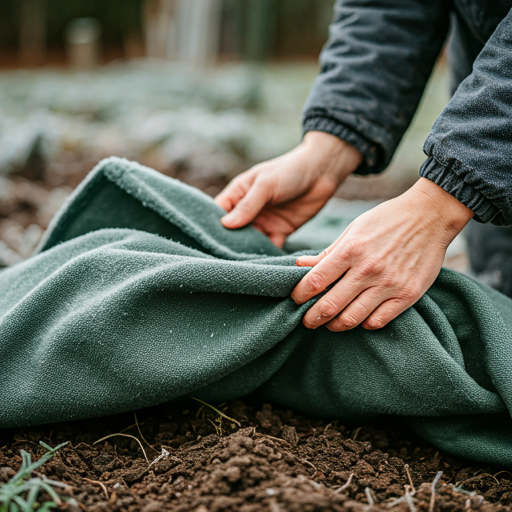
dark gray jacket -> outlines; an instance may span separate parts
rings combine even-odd
[[[436,59],[452,26],[449,55],[452,66],[454,96],[436,121],[424,145],[428,158],[420,170],[420,175],[436,183],[474,211],[476,220],[502,225],[512,225],[512,0],[337,0],[330,38],[321,55],[321,71],[314,84],[304,110],[304,131],[318,130],[333,134],[351,143],[364,154],[364,162],[356,172],[360,174],[378,173],[387,166],[415,111]]]

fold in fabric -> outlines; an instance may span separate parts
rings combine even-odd
[[[462,456],[512,468],[512,300],[454,271],[444,270],[423,298],[383,329],[371,332],[360,328],[336,334],[323,327],[313,331],[303,328],[300,319],[313,302],[298,307],[288,295],[308,270],[294,266],[297,253],[287,255],[251,226],[231,232],[218,222],[224,212],[201,192],[135,163],[113,158],[101,162],[78,188],[56,216],[35,256],[0,273],[0,428],[20,427],[106,415],[162,403],[189,394],[210,402],[222,402],[257,390],[267,399],[308,414],[360,420],[388,414],[404,416],[415,431],[438,447]]]

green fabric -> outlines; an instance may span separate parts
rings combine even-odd
[[[298,307],[288,295],[307,270],[294,266],[296,254],[288,256],[252,227],[232,231],[224,229],[219,221],[223,212],[203,193],[134,163],[114,158],[102,162],[84,181],[54,219],[36,256],[0,273],[0,427],[18,427],[97,416],[136,409],[192,394],[213,403],[242,396],[258,388],[265,398],[306,413],[357,420],[388,414],[404,416],[417,432],[441,448],[463,456],[512,467],[512,300],[456,272],[443,270],[434,285],[418,303],[380,331],[359,329],[335,334],[323,327],[313,331],[303,328],[301,318],[311,303]]]

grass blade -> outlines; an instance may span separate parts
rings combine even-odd
[[[222,417],[236,424],[241,428],[241,424],[236,420],[228,416],[221,411],[215,407],[197,398],[193,397],[190,397],[193,399],[197,401],[210,408]]]
[[[114,433],[116,434],[111,434],[104,437],[94,442],[93,445],[94,445],[107,439],[113,437],[117,436],[121,436],[131,438],[137,441],[141,449],[148,464],[149,465],[150,463],[143,446],[140,440],[136,437],[132,435],[128,434],[118,433]]]

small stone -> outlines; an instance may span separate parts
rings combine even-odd
[[[298,435],[295,428],[296,427],[285,425],[283,429],[282,436],[283,439],[289,443],[293,447],[297,446],[299,439]]]
[[[145,505],[142,509],[141,512],[160,512],[162,509],[162,503],[161,503],[157,501],[151,501]]]
[[[226,478],[230,483],[234,483],[241,479],[242,475],[240,468],[236,466],[232,466],[227,469],[225,473]]]

